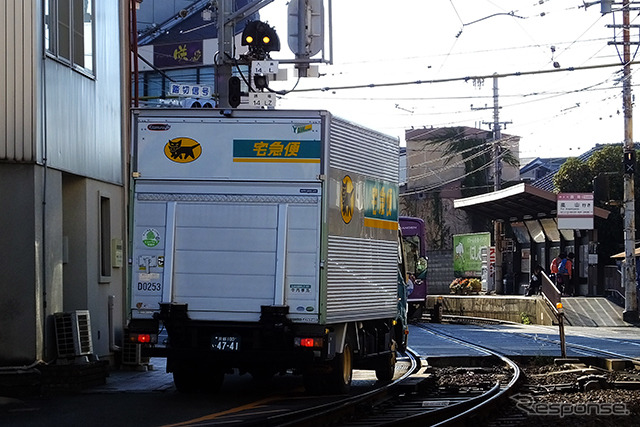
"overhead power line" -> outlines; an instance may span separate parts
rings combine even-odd
[[[403,86],[410,85],[429,84],[444,83],[460,81],[466,82],[472,80],[495,78],[516,77],[530,75],[536,75],[563,72],[581,71],[604,68],[619,67],[624,66],[624,64],[616,63],[611,64],[604,64],[589,66],[572,67],[547,70],[527,71],[521,72],[499,73],[488,75],[472,76],[438,79],[422,80],[398,82],[382,83],[375,83],[356,85],[349,85],[317,88],[301,89],[297,89],[293,92],[297,93],[304,92],[313,92],[339,90],[360,89],[369,88]],[[640,61],[630,61],[629,65],[639,64]]]

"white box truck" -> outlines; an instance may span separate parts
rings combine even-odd
[[[131,229],[130,236],[131,274],[130,291],[131,315],[127,335],[129,342],[144,343],[144,354],[167,356],[167,372],[172,372],[177,390],[185,391],[220,388],[225,373],[238,372],[265,378],[281,371],[303,374],[305,386],[312,391],[345,392],[350,386],[353,368],[374,369],[381,380],[392,379],[397,350],[406,347],[406,304],[398,226],[398,140],[337,118],[325,111],[232,110],[202,109],[138,109],[133,112]],[[159,328],[165,328],[168,339],[158,339]]]

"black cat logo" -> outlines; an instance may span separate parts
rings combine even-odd
[[[197,159],[202,154],[202,147],[198,142],[190,138],[186,138],[175,138],[168,141],[164,148],[164,152],[167,158],[178,163],[188,163]]]
[[[354,186],[350,176],[347,175],[343,177],[341,189],[340,205],[341,215],[344,222],[348,224],[351,220],[353,216],[354,208],[354,201],[355,195]]]

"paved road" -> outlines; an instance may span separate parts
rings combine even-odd
[[[521,325],[515,324],[493,325],[485,325],[427,324],[429,328],[496,350],[508,356],[540,356],[561,357],[560,348],[557,342],[559,338],[558,326]],[[610,327],[606,328],[578,327],[566,326],[565,331],[567,344],[574,344],[599,349],[617,354],[621,357],[634,358],[640,358],[640,328],[632,327]],[[467,354],[464,349],[457,345],[448,342],[416,326],[411,326],[409,340],[411,348],[424,356],[458,356]],[[584,355],[584,350],[567,348],[567,357],[578,357]],[[468,355],[475,355],[471,351]]]
[[[258,410],[268,410],[264,403],[279,395],[296,394],[297,398],[304,398],[301,377],[290,375],[276,378],[267,385],[256,384],[248,375],[237,375],[227,376],[221,393],[214,395],[187,395],[176,392],[170,374],[165,373],[164,359],[151,359],[155,369],[146,372],[128,371],[114,371],[107,379],[107,384],[75,394],[61,394],[20,399],[0,398],[0,426],[37,426],[41,427],[56,426],[116,426],[135,425],[136,427],[174,425],[203,418],[209,426],[222,414],[232,414],[241,407],[254,407]],[[481,326],[438,324],[428,324],[432,328],[497,349],[508,355],[550,356],[560,357],[559,344],[548,341],[557,339],[558,332],[557,327],[512,324]],[[605,349],[627,357],[640,358],[640,329],[632,327],[618,328],[594,328],[566,327],[567,342]],[[409,346],[423,356],[444,355],[461,355],[460,348],[452,345],[430,333],[415,326],[410,326]],[[374,374],[369,371],[357,371],[354,377],[360,381],[374,382]],[[568,356],[580,356],[572,350]]]

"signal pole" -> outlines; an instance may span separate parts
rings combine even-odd
[[[639,42],[630,42],[630,27],[638,27],[638,25],[631,25],[629,15],[632,3],[637,3],[630,0],[622,0],[623,25],[606,25],[611,28],[623,28],[623,42],[612,41],[607,44],[623,44],[623,96],[624,130],[623,177],[624,191],[623,195],[624,213],[624,233],[625,261],[623,267],[623,283],[625,290],[625,307],[622,318],[627,322],[634,323],[638,321],[638,310],[636,286],[635,239],[635,192],[634,187],[635,165],[635,145],[633,141],[633,124],[631,84],[631,59],[630,48],[631,44],[639,45]],[[602,14],[615,13],[612,9],[613,0],[600,0]],[[585,4],[585,8],[594,3]]]

